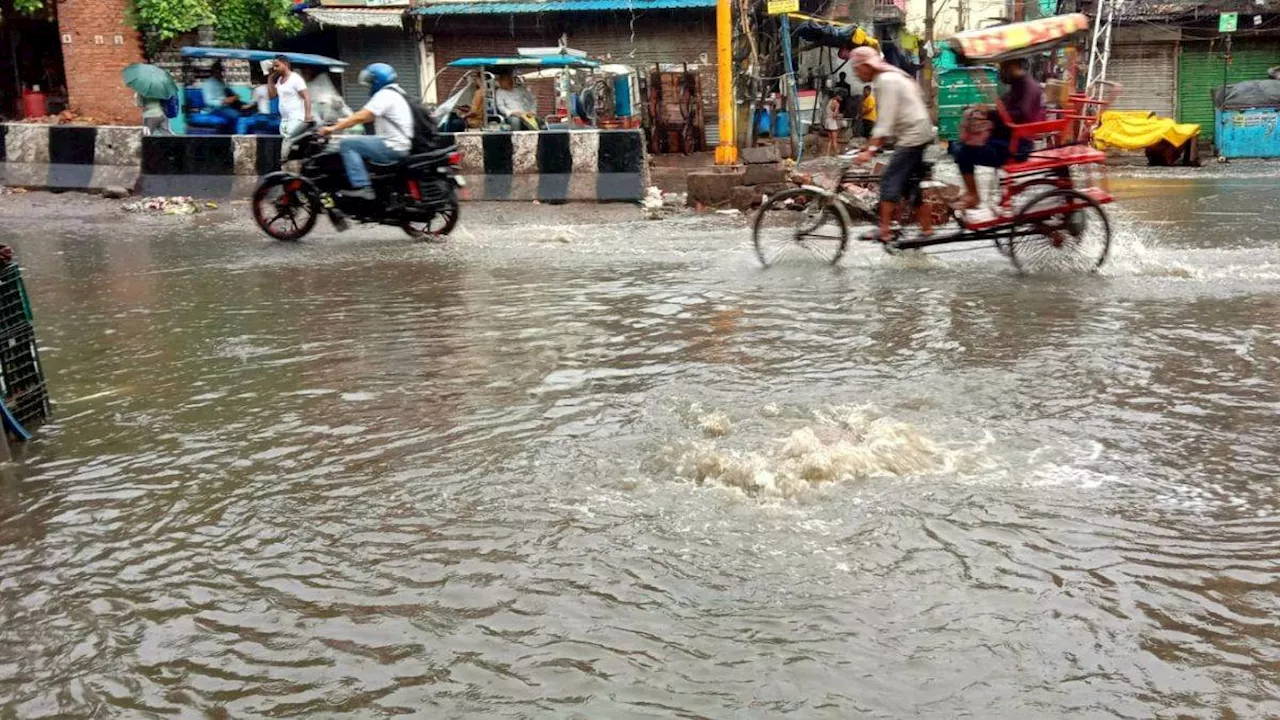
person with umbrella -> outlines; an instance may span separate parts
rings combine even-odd
[[[169,135],[173,134],[169,126],[169,114],[165,109],[165,103],[178,95],[179,89],[168,72],[156,66],[142,63],[135,63],[128,66],[121,72],[125,85],[134,91],[136,105],[142,109],[142,123],[146,133]]]

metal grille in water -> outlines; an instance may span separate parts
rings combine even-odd
[[[11,263],[0,269],[0,390],[10,411],[28,430],[45,422],[49,413],[48,395],[39,358],[34,328],[31,322],[31,314],[22,279],[20,266]]]

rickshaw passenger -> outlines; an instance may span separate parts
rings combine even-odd
[[[935,141],[931,120],[919,85],[903,71],[885,61],[874,48],[860,47],[852,51],[851,58],[856,73],[863,82],[874,82],[878,108],[878,117],[868,142],[854,160],[854,164],[864,164],[871,159],[873,153],[891,139],[896,143],[892,158],[881,176],[878,239],[887,243],[891,238],[891,225],[896,213],[896,204],[903,199],[918,195],[919,185],[925,174],[924,152]],[[928,204],[920,202],[917,208],[917,218],[923,235],[932,234],[932,213]]]
[[[466,127],[470,129],[481,129],[486,125],[485,110],[485,93],[484,72],[477,72],[474,78],[474,89],[468,110],[465,114]]]
[[[544,129],[545,125],[536,115],[536,100],[527,87],[516,87],[512,73],[508,70],[497,74],[497,88],[494,95],[495,109],[515,131]]]
[[[1015,154],[1010,152],[1011,130],[1003,121],[998,112],[993,110],[989,115],[991,131],[985,144],[976,146],[962,143],[952,143],[951,152],[961,172],[965,187],[965,194],[957,205],[964,209],[975,208],[981,203],[975,175],[976,166],[1000,168],[1008,161],[1012,153],[1019,161],[1027,158],[1033,148],[1032,142],[1026,138],[1021,141]],[[1026,61],[1022,59],[1004,61],[1000,67],[1000,79],[1011,88],[1000,100],[1011,120],[1016,124],[1034,123],[1045,120],[1042,87],[1028,74]]]

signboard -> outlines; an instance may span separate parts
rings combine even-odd
[[[775,15],[793,13],[799,13],[799,0],[768,0],[767,7],[767,11],[769,15]]]
[[[1238,13],[1221,13],[1219,20],[1219,32],[1226,33],[1236,32],[1238,25]]]

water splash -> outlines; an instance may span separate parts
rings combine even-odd
[[[842,406],[816,410],[810,417],[770,442],[764,450],[729,447],[713,439],[676,439],[661,449],[656,463],[660,471],[688,481],[739,491],[751,497],[788,499],[833,483],[861,481],[874,477],[896,477],[964,471],[984,465],[984,444],[958,450],[934,440],[915,425],[884,415],[871,406]],[[712,413],[703,417],[716,427],[721,413]],[[782,419],[775,413],[761,413],[771,418]]]
[[[1107,263],[1102,269],[1102,274],[1110,276],[1139,276],[1197,280],[1203,278],[1204,271],[1176,258],[1185,257],[1185,253],[1179,253],[1177,257],[1172,253],[1163,251],[1157,246],[1148,246],[1137,233],[1131,230],[1123,230],[1115,233],[1113,237]]]

